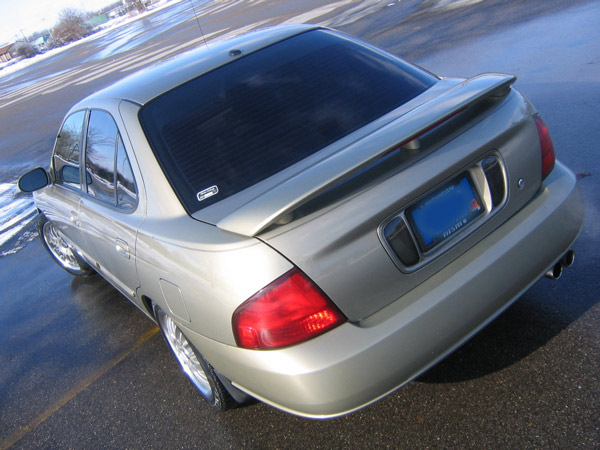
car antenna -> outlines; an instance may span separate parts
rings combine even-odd
[[[203,32],[194,4],[193,0],[189,0],[191,4],[194,14],[197,24],[200,30],[203,41],[205,46],[208,47],[208,45]]]

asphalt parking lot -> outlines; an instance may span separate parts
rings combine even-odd
[[[243,3],[233,1],[205,2],[197,9],[204,36],[220,36],[258,24],[269,25],[291,19],[327,23],[417,62],[441,75],[468,76],[485,71],[515,73],[519,78],[516,87],[532,100],[551,130],[559,158],[576,172],[586,205],[585,225],[575,246],[577,261],[556,283],[542,278],[515,304],[459,350],[418,379],[375,404],[346,417],[327,421],[313,421],[294,417],[257,402],[220,415],[205,405],[178,367],[154,325],[100,277],[73,278],[53,264],[33,235],[31,224],[0,247],[0,343],[0,448],[192,448],[196,447],[227,448],[600,448],[600,311],[599,302],[600,185],[598,106],[600,102],[600,3],[596,1],[529,1],[490,0],[447,8],[427,7],[435,2],[343,2],[309,1]],[[201,41],[190,5],[182,2],[49,58],[20,72],[0,76],[0,182],[10,184],[27,166],[47,164],[54,137],[64,113],[74,101],[142,66],[185,50]]]

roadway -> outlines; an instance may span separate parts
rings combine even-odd
[[[191,3],[185,0],[124,26],[92,38],[16,73],[0,76],[0,183],[13,183],[19,173],[35,165],[47,165],[54,136],[66,111],[75,101],[148,64],[233,32],[292,20],[329,24],[408,58],[441,75],[467,76],[486,71],[514,73],[519,77],[516,87],[531,99],[550,128],[559,158],[576,171],[587,208],[584,228],[574,247],[578,255],[574,266],[555,282],[542,278],[522,298],[463,347],[420,378],[372,406],[342,418],[320,422],[293,417],[258,402],[220,415],[207,407],[181,373],[155,326],[100,277],[73,278],[54,265],[38,241],[12,239],[1,247],[0,268],[0,448],[182,447],[319,448],[423,447],[428,448],[600,448],[600,308],[598,304],[600,221],[598,142],[598,106],[600,102],[600,2],[547,0],[444,1],[273,1],[243,2],[236,0]],[[453,8],[432,8],[449,2]]]

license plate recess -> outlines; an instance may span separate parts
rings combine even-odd
[[[481,200],[467,171],[436,190],[406,210],[406,214],[415,235],[423,251],[426,252],[436,247],[444,241],[464,229],[485,211]]]

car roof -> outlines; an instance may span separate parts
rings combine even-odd
[[[70,109],[74,110],[91,107],[99,102],[114,100],[118,101],[127,100],[142,105],[165,92],[190,80],[226,64],[237,58],[247,55],[265,47],[293,36],[319,27],[314,25],[297,24],[272,27],[255,31],[224,40],[216,40],[200,47],[173,57],[161,63],[143,69],[83,99]]]

